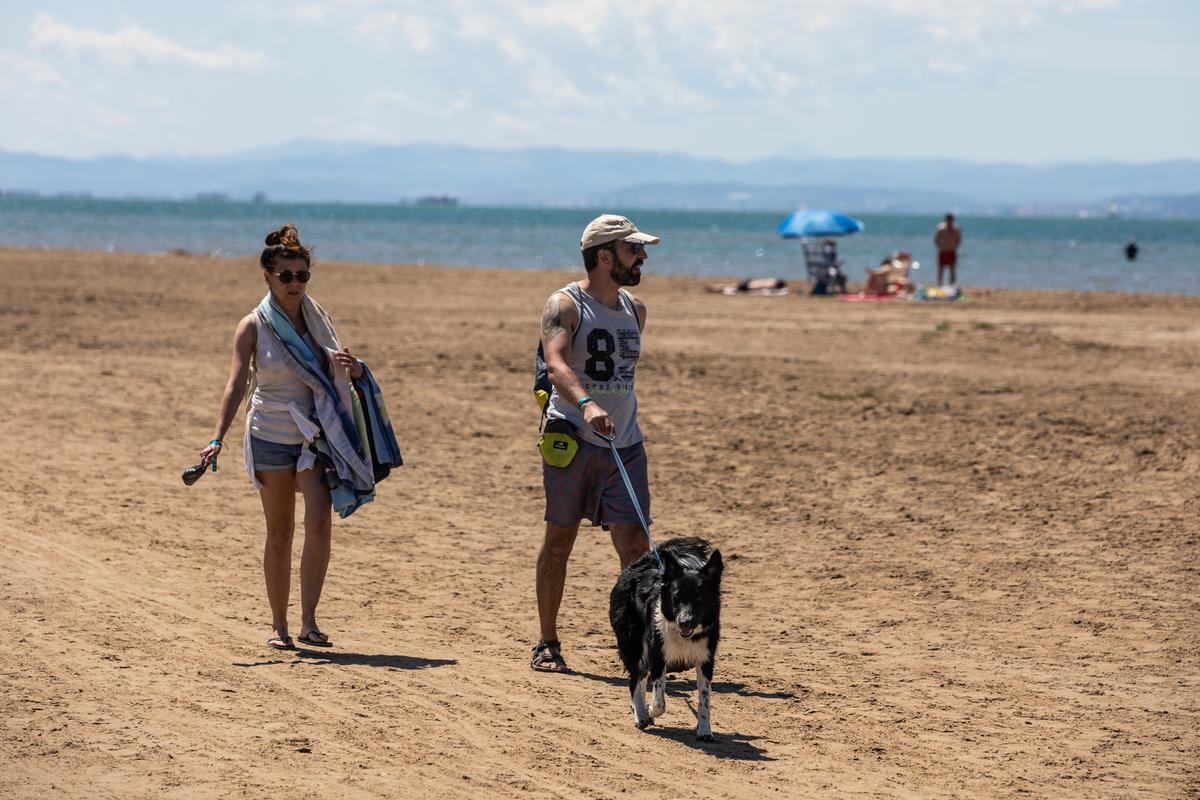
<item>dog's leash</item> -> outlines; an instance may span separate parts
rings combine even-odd
[[[610,449],[631,500],[642,526],[649,545],[650,550],[657,562],[660,573],[665,572],[665,566],[655,546],[645,517],[641,508],[632,484],[614,442],[614,438],[598,432],[593,429],[593,433],[607,443]]]

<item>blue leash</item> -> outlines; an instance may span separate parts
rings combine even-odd
[[[665,572],[665,567],[651,536],[647,521],[644,515],[629,477],[614,442],[614,438],[598,432],[593,429],[592,432],[608,444],[626,488],[644,531],[651,551],[657,561],[660,573]]]

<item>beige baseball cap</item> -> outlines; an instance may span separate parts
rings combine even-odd
[[[656,245],[661,240],[657,237],[640,231],[627,217],[613,214],[604,214],[592,220],[585,228],[581,238],[581,251],[600,245],[619,240],[650,245]]]

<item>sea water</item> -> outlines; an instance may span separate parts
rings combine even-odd
[[[0,195],[0,246],[11,246],[144,252],[182,251],[231,256],[256,256],[267,232],[288,221],[299,225],[306,243],[315,245],[317,259],[506,267],[520,269],[580,268],[579,237],[585,224],[602,210],[628,214],[641,229],[662,237],[661,245],[651,248],[646,270],[653,273],[736,278],[766,276],[802,281],[805,273],[799,242],[781,239],[775,230],[786,212],[735,212],[626,209],[501,208],[269,202],[130,200]],[[969,287],[1045,288],[1200,294],[1200,221],[1088,218],[959,217],[964,236],[958,263],[958,282]],[[909,251],[922,265],[913,275],[919,284],[934,285],[937,269],[932,237],[939,215],[862,214],[865,231],[836,240],[849,280],[862,280],[864,271],[895,251]],[[1141,248],[1136,262],[1125,260],[1124,246],[1131,239]]]

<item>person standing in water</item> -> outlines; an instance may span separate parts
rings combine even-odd
[[[949,270],[949,285],[957,285],[956,267],[957,263],[957,251],[961,245],[962,239],[961,229],[955,222],[955,216],[951,213],[947,213],[943,222],[938,225],[934,235],[934,242],[938,252],[938,276],[937,281],[939,286],[947,285],[943,279],[944,271]]]

